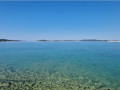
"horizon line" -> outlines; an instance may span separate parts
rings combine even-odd
[[[120,0],[0,0],[1,1],[120,1]]]
[[[62,40],[60,41],[65,40],[77,40],[75,41],[79,40],[77,41],[82,40],[119,40],[120,42],[120,39],[98,39],[92,38],[88,38],[84,39],[86,38],[76,39],[19,39],[21,38],[17,39],[9,38],[10,39],[6,38],[0,38],[1,41],[2,39],[5,40],[14,40],[27,41],[37,41],[35,40],[40,41],[46,41],[44,40],[48,41],[57,40]]]

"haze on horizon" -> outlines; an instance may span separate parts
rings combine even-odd
[[[70,40],[70,39],[74,40],[87,39],[95,39],[120,40],[120,2],[113,1],[111,2],[88,2],[90,1],[82,2],[83,1],[76,2],[70,1],[72,2],[52,2],[54,1],[49,2],[45,1],[45,2],[7,2],[2,2],[4,1],[0,2],[0,38],[14,39],[25,40],[33,40],[46,39],[53,40],[57,39],[61,40],[66,39]]]

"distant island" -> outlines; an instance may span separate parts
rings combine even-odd
[[[47,40],[41,39],[43,40],[36,40],[39,42],[120,42],[120,40],[101,40],[93,39],[89,39],[75,40]],[[16,40],[4,39],[0,39],[0,42],[4,42],[17,41],[24,41],[22,40]]]
[[[14,40],[4,39],[0,39],[0,42],[4,42],[15,41],[22,41],[20,40]]]
[[[120,40],[103,40],[91,39],[85,39],[81,40],[36,40],[41,42],[52,41],[50,42],[55,41],[69,41],[67,42],[72,41],[77,41],[75,42],[82,41],[88,41],[86,42],[90,41],[103,42],[120,42]]]

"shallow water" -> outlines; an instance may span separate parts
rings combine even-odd
[[[32,90],[120,90],[120,43],[110,42],[1,42],[0,45],[0,90]]]

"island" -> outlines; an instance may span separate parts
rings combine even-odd
[[[5,42],[16,41],[22,41],[20,40],[14,40],[4,39],[0,39],[0,42]]]
[[[55,42],[53,41],[58,42],[120,42],[120,40],[103,40],[91,39],[83,39],[81,40],[38,40],[36,41],[43,42]]]
[[[40,42],[120,42],[120,40],[101,40],[93,39],[89,39],[75,40],[48,40],[43,39],[39,40],[36,41]],[[26,41],[24,40],[18,40],[4,39],[0,39],[0,42],[9,42],[13,41],[11,42],[20,41]]]

